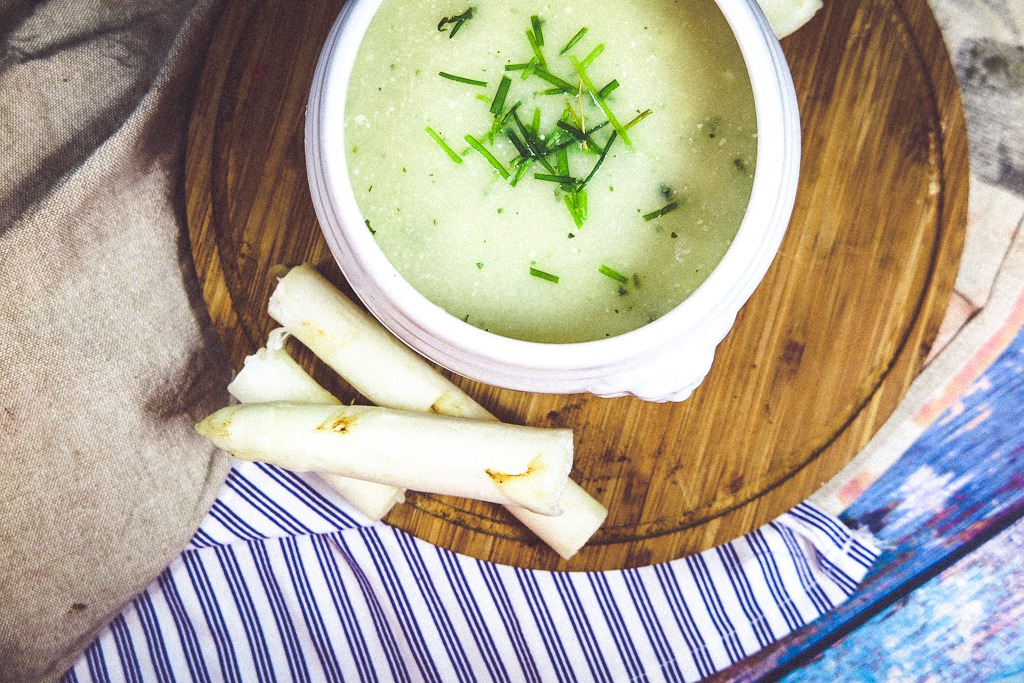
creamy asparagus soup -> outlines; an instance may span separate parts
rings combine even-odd
[[[712,0],[568,0],[564,2],[472,0],[473,5],[449,0],[385,0],[361,45],[350,84],[345,119],[347,163],[356,198],[369,230],[398,271],[427,298],[472,325],[509,337],[542,342],[576,342],[600,339],[630,331],[662,316],[691,294],[721,259],[736,234],[751,192],[756,149],[755,113],[749,80],[735,38]]]

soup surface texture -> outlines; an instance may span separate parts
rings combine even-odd
[[[756,153],[756,125],[751,87],[735,38],[712,0],[569,0],[562,2],[481,0],[472,6],[447,0],[385,0],[362,42],[349,87],[345,119],[346,159],[357,202],[379,246],[402,276],[431,301],[468,323],[504,336],[533,341],[561,343],[596,340],[628,332],[662,316],[692,293],[721,259],[736,234],[750,196]]]

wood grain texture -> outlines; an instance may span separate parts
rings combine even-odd
[[[739,537],[806,498],[859,451],[898,403],[922,365],[938,329],[953,285],[963,244],[968,180],[966,134],[956,79],[926,0],[848,0],[829,3],[810,24],[783,42],[798,93],[805,143],[796,210],[777,259],[718,351],[711,374],[688,401],[673,406],[581,395],[536,395],[497,389],[454,376],[453,380],[503,420],[523,424],[572,427],[578,446],[573,478],[611,509],[606,525],[572,562],[562,561],[499,507],[469,501],[414,494],[386,520],[430,542],[473,556],[528,568],[588,570],[642,566],[675,558]],[[341,4],[228,1],[210,50],[190,128],[186,185],[193,254],[213,321],[237,368],[275,326],[265,313],[276,265],[310,261],[343,289],[347,287],[321,238],[307,188],[303,152],[304,103],[319,49]],[[298,359],[344,400],[364,400],[295,347]]]

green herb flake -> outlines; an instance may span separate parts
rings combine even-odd
[[[637,124],[645,118],[653,113],[651,109],[647,109],[639,114],[633,119],[623,127],[627,130]]]
[[[559,53],[560,56],[563,56],[584,37],[584,36],[588,31],[588,27],[584,27],[580,29]]]
[[[580,184],[578,189],[582,190],[592,179],[596,174],[605,160],[611,148],[617,137],[617,133],[613,131],[599,157],[590,173]]]
[[[577,207],[572,195],[568,194],[563,195],[566,206],[577,228],[582,228],[584,220]]]
[[[519,168],[516,174],[513,178],[510,185],[514,188],[526,173],[534,161],[534,158],[528,158]]]
[[[576,179],[568,175],[560,175],[539,173],[535,173],[534,178],[538,180],[553,182],[561,184],[575,184]]]
[[[457,164],[462,164],[462,158],[442,139],[440,135],[433,130],[430,126],[426,126],[426,131],[430,136],[452,160]]]
[[[504,109],[504,105],[508,91],[511,85],[511,79],[506,76],[502,76],[501,80],[490,108],[490,112],[497,117],[501,115]]]
[[[505,179],[509,179],[509,173],[499,161],[475,138],[471,135],[467,134],[464,139],[469,143],[471,147],[482,155],[499,173]]]
[[[564,93],[575,96],[579,92],[577,88],[564,80],[550,73],[543,68],[535,68],[534,75],[550,83],[558,88]]]
[[[479,87],[487,87],[487,82],[478,80],[471,79],[443,72],[439,72],[439,76],[456,82]]]
[[[531,23],[536,40],[539,47],[544,47],[544,39],[542,29],[542,22],[537,15],[531,15]]]
[[[372,235],[376,235],[376,230],[372,228],[371,224],[369,220],[370,219],[364,219],[364,222],[366,226]]]
[[[504,115],[501,119],[500,124],[503,127],[508,121],[515,113],[519,106],[521,105],[521,101],[517,101]]]
[[[618,282],[625,284],[629,282],[629,278],[626,276],[607,266],[602,264],[598,270],[602,274]]]
[[[521,80],[527,80],[531,76],[538,65],[538,61],[535,57],[529,62],[521,75]]]
[[[533,51],[538,64],[541,68],[546,69],[547,65],[546,61],[542,53],[540,44],[533,30],[527,30],[526,33],[528,40]]]
[[[623,141],[628,147],[631,143],[625,130],[621,125],[616,117],[603,98],[600,97],[599,92],[594,86],[586,71],[586,67],[574,57],[570,57],[574,67],[580,76],[584,84],[594,100],[602,110]]]
[[[565,121],[559,120],[556,125],[567,132],[579,142],[589,142],[590,139],[589,135],[580,129]]]
[[[603,43],[600,43],[587,55],[582,62],[582,65],[584,69],[590,66],[597,58],[604,51],[605,47]]]
[[[599,90],[598,95],[603,98],[607,98],[613,91],[619,87],[619,83],[616,79],[614,79]]]
[[[477,261],[476,266],[478,269],[482,269],[484,268],[484,264],[482,262],[478,262]]]
[[[662,216],[678,208],[680,204],[677,202],[670,202],[670,203],[659,209],[643,215],[642,217],[644,221],[649,221]]]
[[[471,6],[461,14],[450,17],[442,18],[436,27],[439,32],[444,32],[446,25],[452,25],[449,35],[449,39],[454,38],[456,34],[465,22],[471,19],[474,15],[475,11],[475,7]]]
[[[529,273],[531,276],[546,280],[555,284],[559,283],[559,277],[557,276],[535,268],[531,266],[529,269]]]

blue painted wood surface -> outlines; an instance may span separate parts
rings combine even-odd
[[[851,600],[803,630],[721,674],[719,680],[774,680],[788,674],[787,682],[827,680],[894,680],[901,681],[1024,680],[1019,671],[1024,655],[1021,621],[1024,584],[1020,520],[1024,514],[1024,332],[1020,332],[1004,353],[944,415],[842,516],[851,527],[869,529],[886,548],[874,569]],[[964,656],[965,642],[980,648],[985,674],[964,674],[973,668],[969,660],[956,670],[956,658]],[[981,613],[972,626],[942,617],[959,604],[964,605],[961,616],[973,609]],[[975,592],[956,589],[970,577],[982,582]],[[941,662],[934,667],[923,664],[935,658]],[[887,677],[892,666],[900,675]],[[897,658],[901,642],[905,659]]]

